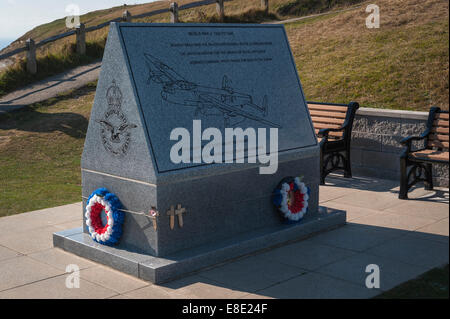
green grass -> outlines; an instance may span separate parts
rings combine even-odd
[[[402,9],[394,7],[395,3],[385,0],[384,9],[392,14],[384,14],[380,29],[368,29],[364,27],[364,8],[350,11],[307,19],[286,25],[288,35],[307,100],[346,103],[353,100],[366,107],[427,111],[433,104],[448,110],[449,68],[449,37],[448,11],[439,11],[444,2],[437,0],[432,2],[433,7],[420,11],[413,1],[404,2]],[[409,16],[402,14],[401,10],[409,12]]]
[[[281,15],[290,15],[303,16],[327,11],[334,7],[341,6],[348,6],[357,4],[366,1],[364,0],[290,0],[277,6],[276,12]]]
[[[260,23],[268,21],[273,21],[280,20],[280,17],[275,14],[270,12],[268,13],[263,10],[258,9],[254,8],[251,8],[246,11],[234,14],[230,14],[225,16],[223,21],[220,21],[218,15],[214,13],[209,15],[201,11],[197,11],[197,16],[187,16],[184,18],[182,18],[180,22],[193,23],[193,22],[208,23]]]
[[[376,297],[376,299],[423,299],[427,298],[438,299],[449,299],[449,267],[448,263],[445,267],[433,269],[415,279],[411,280],[396,287]]]
[[[81,191],[80,160],[91,107],[94,97],[95,83],[83,88],[40,103],[32,105],[18,112],[2,115],[0,121],[0,216],[8,215],[80,201]]]

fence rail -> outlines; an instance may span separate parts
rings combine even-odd
[[[170,3],[170,7],[163,9],[155,10],[137,15],[133,16],[127,9],[121,17],[113,19],[95,26],[85,27],[84,24],[80,24],[76,29],[47,38],[35,44],[32,39],[27,39],[27,43],[24,47],[18,48],[7,53],[0,55],[0,60],[8,58],[22,52],[27,51],[27,60],[34,60],[32,61],[27,61],[27,71],[33,74],[37,72],[36,66],[29,68],[28,65],[36,65],[36,58],[35,49],[44,45],[69,36],[76,35],[77,53],[81,54],[85,54],[85,33],[101,29],[110,25],[111,22],[130,22],[134,19],[139,19],[165,13],[170,13],[171,17],[171,22],[175,23],[179,22],[178,17],[178,12],[181,10],[185,10],[216,3],[216,10],[220,18],[224,19],[224,2],[234,1],[232,0],[202,0],[178,6],[177,2]],[[268,0],[261,0],[261,5],[264,10],[268,11]]]

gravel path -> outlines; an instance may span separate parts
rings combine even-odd
[[[101,60],[93,63],[75,68],[69,71],[48,78],[12,92],[0,98],[0,114],[3,113],[17,110],[27,105],[46,100],[56,96],[61,93],[84,86],[90,82],[97,80],[99,75],[101,64]]]

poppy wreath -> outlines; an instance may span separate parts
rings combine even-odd
[[[93,240],[101,244],[111,246],[117,244],[122,234],[122,226],[124,219],[124,213],[120,210],[122,207],[121,203],[117,196],[110,192],[105,188],[99,188],[88,197],[85,215],[87,228]],[[105,212],[107,221],[106,225],[103,224],[101,216],[102,211]]]
[[[290,221],[296,222],[303,218],[308,209],[308,202],[310,190],[301,180],[299,177],[287,177],[279,183],[273,194],[272,201],[274,205],[284,218]]]

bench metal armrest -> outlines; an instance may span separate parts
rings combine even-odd
[[[400,142],[401,144],[406,146],[406,151],[407,153],[411,152],[411,148],[413,140],[414,141],[419,141],[428,138],[429,133],[430,135],[430,131],[428,128],[426,131],[419,136],[409,136],[405,138],[403,138]]]
[[[329,132],[338,132],[343,130],[347,127],[343,126],[339,128],[328,128],[320,129],[318,133],[319,137],[324,137],[324,138],[328,137]]]

